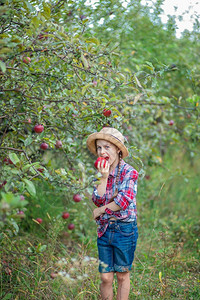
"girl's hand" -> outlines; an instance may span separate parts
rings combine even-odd
[[[110,166],[107,160],[106,162],[106,164],[104,160],[100,161],[99,161],[97,165],[97,168],[100,173],[101,173],[102,177],[102,178],[107,179],[109,175],[109,172]],[[105,163],[105,167],[104,168],[104,163]]]
[[[101,207],[97,207],[99,208],[95,208],[93,212],[93,218],[94,220],[98,218],[99,216],[103,214]]]

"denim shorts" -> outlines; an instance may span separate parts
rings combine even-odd
[[[105,233],[99,238],[97,238],[97,242],[99,257],[99,273],[118,272],[126,272],[131,270],[132,265],[134,257],[134,254],[136,247],[138,235],[137,222],[124,222],[117,220],[115,221],[109,221],[109,223]]]

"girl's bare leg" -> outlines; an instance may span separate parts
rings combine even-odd
[[[117,300],[128,300],[130,289],[130,273],[128,272],[116,272],[118,283]]]
[[[101,273],[101,283],[100,287],[101,295],[102,300],[112,300],[113,298],[113,287],[112,287],[114,276],[114,272],[111,272],[107,273]]]

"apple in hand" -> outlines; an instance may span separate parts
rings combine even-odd
[[[100,165],[103,160],[104,162],[103,167],[105,167],[106,163],[106,159],[102,157],[98,157],[94,164],[94,165],[97,170],[98,164],[99,160],[100,161]]]
[[[107,117],[109,117],[111,114],[111,110],[104,109],[103,111],[103,115]]]
[[[40,124],[34,126],[34,130],[36,133],[40,133],[43,132],[44,128],[44,126]]]
[[[70,216],[68,212],[63,212],[62,217],[64,219],[70,218],[68,217]]]
[[[40,146],[41,149],[44,150],[48,149],[48,144],[46,143],[42,143]]]
[[[73,197],[74,202],[80,202],[81,200],[81,196],[79,194],[75,194]]]

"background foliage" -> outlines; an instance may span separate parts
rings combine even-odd
[[[96,272],[96,247],[95,243],[96,229],[91,217],[92,205],[91,201],[92,183],[95,173],[93,166],[94,157],[86,150],[86,139],[89,134],[106,126],[116,127],[125,135],[130,153],[128,160],[140,173],[138,199],[138,218],[140,237],[132,280],[132,298],[173,297],[177,299],[197,299],[199,294],[197,275],[199,268],[197,258],[199,254],[198,243],[199,230],[198,209],[200,196],[199,177],[199,92],[200,84],[198,59],[199,51],[199,25],[197,17],[193,32],[185,31],[179,40],[176,36],[176,21],[172,15],[165,27],[159,19],[162,1],[158,1],[149,7],[141,5],[141,0],[130,1],[126,7],[118,0],[97,1],[93,6],[84,1],[15,1],[3,0],[0,7],[1,39],[0,43],[1,95],[0,118],[0,186],[1,190],[0,217],[2,251],[1,296],[5,299],[32,298],[39,299],[69,299],[74,295],[79,299],[97,299],[99,294]],[[61,272],[62,281],[49,279],[51,271]],[[41,123],[44,127],[43,133],[36,133],[33,127]],[[82,197],[81,203],[75,203],[72,196],[78,192]],[[61,218],[63,211],[68,211],[70,215],[68,221]],[[110,118],[103,115],[103,109],[112,110]],[[75,224],[75,231],[66,230],[68,223]],[[44,141],[48,146],[47,151],[39,148]],[[57,263],[63,256],[68,261],[61,264]],[[79,283],[69,289],[72,279]],[[62,141],[62,148],[55,147],[57,141]],[[42,223],[38,224],[37,218],[42,219]]]

